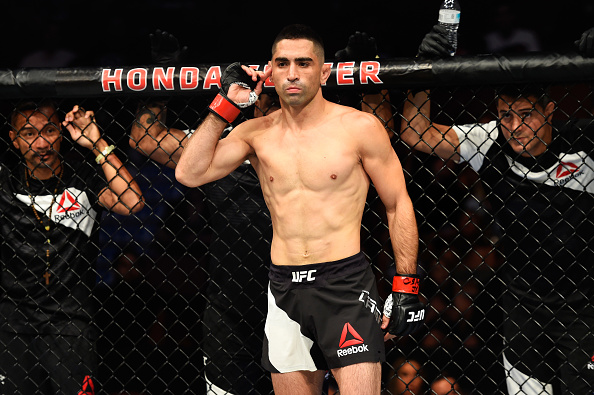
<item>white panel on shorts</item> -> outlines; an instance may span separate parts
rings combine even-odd
[[[311,356],[310,351],[313,345],[313,341],[301,333],[300,324],[291,319],[284,311],[277,306],[269,284],[268,289],[268,309],[265,327],[265,331],[268,341],[268,358],[272,365],[281,373],[293,372],[299,370],[314,371],[318,370]]]
[[[506,382],[509,395],[553,395],[553,390],[552,385],[544,383],[521,372],[512,366],[503,353],[503,360],[506,373]]]

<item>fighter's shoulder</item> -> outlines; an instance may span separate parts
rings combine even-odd
[[[236,134],[252,134],[256,132],[264,132],[270,129],[277,122],[279,118],[277,113],[280,113],[280,110],[274,113],[262,117],[258,117],[247,120],[236,126],[233,131]]]
[[[379,125],[379,120],[373,114],[356,109],[351,107],[340,105],[335,105],[337,106],[335,110],[337,114],[341,117],[344,122],[355,127],[368,126],[375,126]]]
[[[251,142],[255,138],[264,134],[265,134],[273,128],[278,119],[277,114],[273,113],[273,114],[262,117],[253,118],[241,123],[233,128],[233,130],[228,136]]]
[[[337,108],[338,117],[340,120],[341,127],[340,129],[347,133],[357,140],[373,140],[376,138],[384,138],[386,134],[385,129],[377,117],[370,113],[364,112],[354,108],[343,106]]]

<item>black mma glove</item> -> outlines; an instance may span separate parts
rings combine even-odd
[[[391,335],[404,336],[413,333],[423,325],[425,313],[425,306],[419,300],[418,295],[420,279],[418,275],[414,274],[407,274],[394,276],[392,291],[385,303],[383,315],[390,318],[387,330]]]
[[[177,38],[168,32],[157,29],[154,34],[149,34],[151,45],[151,59],[153,63],[161,65],[174,65],[183,63],[188,49],[186,46],[180,48]]]
[[[430,32],[425,35],[418,49],[417,58],[426,59],[430,59],[449,58],[450,54],[453,49],[447,38],[447,31],[445,27],[437,24],[432,27]]]
[[[580,54],[585,57],[594,57],[594,28],[590,28],[592,29],[587,30],[582,34],[581,38],[575,41],[575,44]]]
[[[253,80],[242,68],[240,62],[235,62],[227,67],[224,71],[221,77],[221,89],[209,107],[210,111],[217,116],[228,123],[232,123],[240,113],[242,108],[246,108],[254,104],[258,98],[254,90],[258,82]],[[227,97],[229,89],[233,84],[237,84],[250,91],[248,101],[244,103],[236,103]]]
[[[347,45],[345,48],[340,50],[335,53],[335,57],[339,62],[350,61],[354,61],[371,60],[377,58],[377,46],[375,38],[368,35],[367,33],[357,31],[349,37]]]

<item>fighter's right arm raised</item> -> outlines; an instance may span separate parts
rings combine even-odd
[[[270,71],[264,73],[239,64],[235,63],[227,67],[221,78],[221,90],[209,107],[211,113],[206,117],[183,150],[175,172],[176,178],[180,183],[190,187],[196,187],[219,179],[229,174],[239,166],[253,151],[252,147],[243,136],[244,125],[237,126],[227,137],[220,139],[221,135],[228,123],[232,123],[240,111],[239,107],[244,108],[253,104],[261,92],[264,80],[269,77]]]
[[[222,133],[227,125],[227,123],[215,115],[209,114],[194,133],[183,151],[175,171],[176,180],[189,187],[197,187],[224,177],[237,168],[247,157],[251,151],[251,146],[244,140],[236,136],[237,133],[230,133],[227,137],[220,139]]]

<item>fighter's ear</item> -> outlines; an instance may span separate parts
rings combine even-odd
[[[322,65],[321,76],[321,84],[324,85],[330,76],[332,68],[332,63],[324,63],[323,67]]]
[[[268,61],[268,67],[271,71],[271,73],[268,79],[269,79],[270,82],[273,83],[272,66],[272,61]]]

